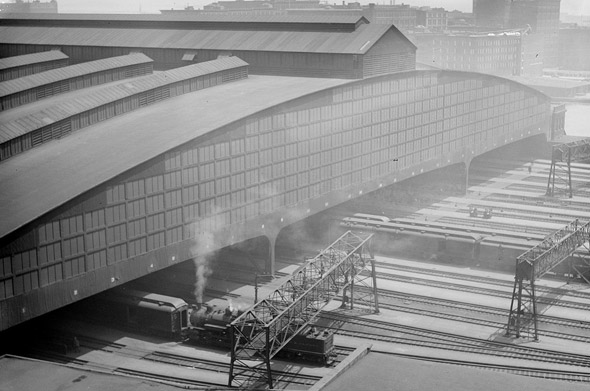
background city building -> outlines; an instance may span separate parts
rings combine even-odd
[[[14,2],[0,2],[0,13],[58,13],[58,4],[56,0],[50,0],[43,2],[39,0],[26,1],[22,0],[17,0]]]
[[[509,29],[526,30],[532,34],[538,35],[543,42],[543,49],[539,54],[544,67],[552,67],[558,65],[559,21],[561,0],[473,0],[473,12],[477,27],[493,30]]]
[[[445,69],[471,71],[504,76],[521,75],[522,59],[522,36],[518,33],[480,34],[474,33],[456,33],[452,34],[430,33],[414,33],[408,35],[418,47],[417,56],[417,61],[424,64]]]

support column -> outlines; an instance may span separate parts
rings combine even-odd
[[[569,198],[573,198],[573,192],[571,174],[571,157],[572,153],[570,149],[570,153],[568,155],[568,163],[567,161],[568,169],[568,180],[569,194]]]
[[[466,170],[465,179],[464,190],[464,194],[467,195],[467,190],[469,186],[469,170],[467,166]]]
[[[468,191],[469,185],[469,172],[470,166],[472,159],[468,158],[467,158],[465,162],[465,184],[464,193],[466,196]]]
[[[265,265],[265,273],[269,275],[274,275],[276,270],[276,261],[275,263],[276,258],[275,249],[277,236],[278,235],[274,234],[269,236],[267,234],[267,238],[269,242],[269,249],[267,261]]]

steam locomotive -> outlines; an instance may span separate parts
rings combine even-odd
[[[180,298],[131,289],[120,288],[94,296],[79,309],[86,313],[88,317],[102,323],[106,323],[139,332],[147,333],[177,340],[185,340],[197,344],[226,348],[231,348],[231,322],[241,315],[241,311],[233,310],[229,307],[222,309],[218,306],[205,304],[190,306]],[[278,355],[285,358],[317,362],[328,366],[333,360],[334,352],[333,333],[329,331],[318,332],[314,326],[308,326],[292,339]]]
[[[202,305],[194,308],[190,315],[190,324],[187,330],[188,339],[193,342],[199,344],[231,348],[231,322],[237,318],[243,312],[229,308],[222,309],[214,305]],[[334,354],[333,332],[327,330],[319,332],[314,326],[307,326],[298,334],[279,352],[278,356],[290,359],[298,359],[316,362],[327,365],[333,362]]]

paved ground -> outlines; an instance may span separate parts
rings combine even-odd
[[[127,377],[96,373],[69,368],[59,365],[7,357],[2,357],[0,361],[0,391],[128,391],[178,391],[178,388],[157,383]]]
[[[424,362],[410,359],[400,358],[378,353],[370,353],[325,387],[321,391],[355,391],[359,390],[420,391],[503,391],[511,390],[528,391],[588,391],[588,385],[540,379],[496,372],[488,370],[458,367],[454,365]]]

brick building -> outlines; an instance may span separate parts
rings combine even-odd
[[[417,53],[417,62],[445,69],[480,72],[502,76],[521,75],[521,65],[522,38],[519,33],[483,34],[464,33],[444,34],[417,33],[408,35],[418,48]]]

